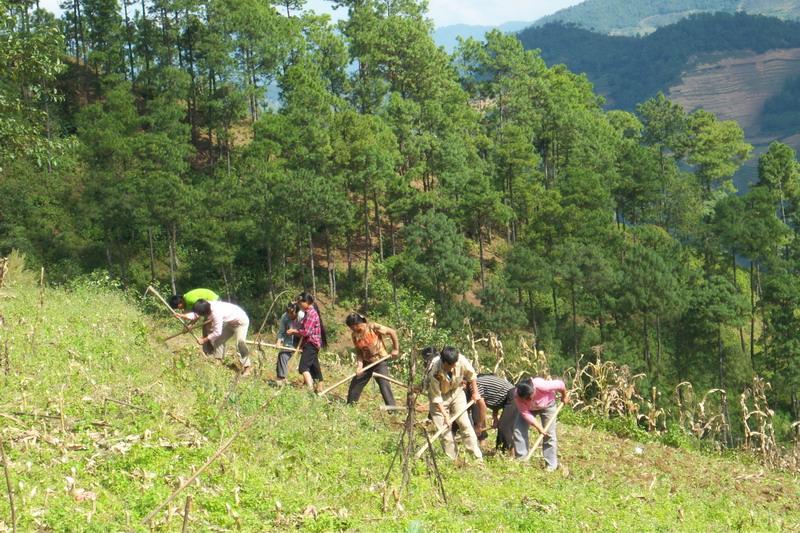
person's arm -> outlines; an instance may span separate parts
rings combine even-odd
[[[279,320],[279,327],[277,335],[277,344],[285,347],[286,343],[287,332],[289,324],[288,316],[284,313]]]
[[[390,353],[391,357],[395,359],[399,356],[400,352],[399,339],[396,330],[388,327],[384,327],[385,334],[389,336],[392,342],[392,349]]]
[[[498,428],[499,426],[499,410],[492,410],[492,428]]]
[[[543,429],[541,425],[532,414],[529,409],[529,407],[526,403],[515,396],[514,400],[519,414],[528,425],[534,427],[540,434],[544,433]]]
[[[470,386],[472,391],[471,399],[477,403],[483,400],[478,387],[477,382],[477,378],[473,377],[470,382]],[[485,412],[485,401],[484,403],[484,414]]]
[[[487,406],[484,399],[482,397],[475,402],[478,407],[478,419],[476,422],[476,433],[479,437],[486,426],[486,420]]]
[[[451,425],[449,414],[445,408],[439,383],[435,376],[431,375],[428,381],[428,393],[430,401],[435,405],[437,409],[443,416],[447,427]]]
[[[197,321],[200,317],[196,313],[192,312],[186,313],[184,314],[175,312],[174,315],[178,318],[189,321],[191,323],[193,323]]]
[[[222,313],[212,313],[211,320],[211,330],[207,337],[205,337],[198,339],[198,344],[204,344],[207,342],[214,342],[222,333],[223,320],[221,314]]]

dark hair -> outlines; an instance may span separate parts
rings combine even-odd
[[[439,356],[439,352],[436,348],[432,346],[424,347],[420,352],[424,362],[427,366],[434,358]]]
[[[327,347],[328,344],[327,339],[327,332],[323,322],[321,313],[319,308],[315,302],[314,297],[309,293],[304,291],[299,294],[297,298],[297,302],[304,302],[312,306],[317,313],[319,317],[320,323],[320,334],[322,347]]]
[[[516,385],[516,393],[518,397],[525,399],[529,398],[533,393],[534,389],[531,381],[529,380],[525,380],[520,382]]]
[[[183,296],[181,295],[175,294],[171,296],[169,300],[169,304],[172,309],[178,309],[181,304],[185,304],[185,301]]]
[[[296,314],[298,311],[298,304],[294,302],[289,302],[286,306],[286,311],[288,312],[292,312]]]
[[[367,319],[363,315],[354,312],[348,315],[345,320],[345,324],[349,327],[359,324],[363,324],[367,323]]]
[[[454,364],[458,361],[459,354],[458,350],[454,347],[450,346],[447,346],[442,349],[440,357],[441,357],[441,360],[449,364]]]
[[[309,293],[304,291],[299,294],[296,299],[297,302],[304,302],[308,304],[313,305],[315,301],[314,296]]]
[[[194,305],[192,311],[198,315],[206,317],[210,314],[211,308],[210,302],[204,299],[199,299]]]

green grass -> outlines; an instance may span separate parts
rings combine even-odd
[[[48,289],[40,309],[38,289],[24,285],[0,291],[0,312],[5,324],[0,330],[0,351],[9,342],[10,373],[0,373],[0,428],[9,460],[20,531],[147,531],[140,521],[197,468],[268,398],[273,400],[258,422],[171,505],[153,524],[159,531],[180,531],[184,497],[192,495],[191,531],[279,531],[298,529],[313,531],[585,531],[799,531],[798,479],[784,473],[765,471],[757,465],[646,441],[643,445],[594,428],[579,416],[563,416],[570,424],[560,426],[560,452],[566,469],[549,475],[536,464],[524,466],[500,457],[487,457],[485,469],[441,461],[449,504],[440,503],[423,462],[415,463],[410,491],[383,513],[384,478],[398,439],[401,418],[379,412],[379,395],[370,387],[357,409],[320,399],[292,387],[277,390],[265,384],[275,363],[269,353],[260,377],[243,380],[233,390],[231,370],[200,359],[194,346],[183,340],[166,347],[155,340],[173,330],[166,321],[147,318],[123,292],[84,284],[70,290]],[[8,502],[3,488],[0,493],[0,532],[10,527]],[[74,487],[95,493],[96,501],[77,501],[66,478],[74,478]],[[348,370],[323,359],[329,382]],[[103,402],[107,397],[130,405]],[[395,487],[400,481],[396,474],[389,482]],[[34,418],[20,412],[51,416]]]

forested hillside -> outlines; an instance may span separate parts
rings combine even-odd
[[[539,49],[544,60],[551,64],[562,63],[575,72],[586,74],[600,93],[606,96],[611,107],[632,110],[636,105],[679,82],[682,74],[691,66],[691,61],[710,53],[728,54],[745,51],[759,52],[800,47],[800,22],[781,21],[774,18],[741,14],[718,13],[695,15],[643,37],[608,36],[583,29],[573,25],[549,24],[545,26],[528,28],[518,34],[526,49]],[[791,127],[796,129],[800,123],[794,123]],[[782,91],[779,86],[774,92]]]
[[[646,373],[641,386],[657,385],[668,394],[688,379],[698,391],[725,388],[723,444],[732,445],[745,435],[737,396],[758,374],[771,382],[770,401],[777,410],[774,428],[780,441],[792,438],[791,422],[798,419],[800,295],[800,240],[795,238],[800,216],[800,186],[796,153],[777,142],[760,160],[758,184],[738,197],[730,178],[752,152],[739,126],[701,110],[689,113],[660,95],[633,105],[636,92],[628,92],[629,111],[606,111],[586,77],[550,64],[515,38],[492,31],[485,42],[467,41],[452,58],[434,45],[422,2],[342,1],[349,16],[337,24],[303,12],[303,3],[216,0],[119,4],[114,0],[76,0],[58,21],[28,4],[1,2],[3,27],[0,33],[0,132],[0,254],[18,249],[54,283],[110,277],[138,291],[152,282],[173,291],[208,285],[243,306],[260,322],[274,296],[285,289],[314,291],[325,308],[359,309],[399,327],[434,317],[440,331],[465,344],[464,329],[504,337],[509,360],[522,355],[515,347],[518,337],[549,354],[554,374],[601,358]],[[731,29],[752,19],[731,16],[692,19],[728,46],[753,45],[749,31]],[[760,47],[783,46],[799,38],[795,25],[757,18],[751,23],[769,30]],[[665,60],[672,66],[690,48],[693,34],[676,27],[652,38],[679,50]],[[269,107],[264,93],[272,83],[280,88],[280,106]],[[644,65],[634,78],[651,78]]]
[[[602,33],[616,35],[637,35],[650,33],[661,27],[669,25],[697,13],[713,13],[717,12],[732,13],[743,12],[755,15],[762,15],[787,19],[800,19],[800,2],[793,0],[638,0],[587,0],[576,5],[539,19],[535,24],[539,26],[555,22],[574,25]]]

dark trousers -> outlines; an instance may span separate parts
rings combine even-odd
[[[379,364],[365,371],[360,375],[352,379],[349,386],[347,401],[348,404],[354,403],[358,401],[365,386],[373,376],[373,372],[377,372],[385,376],[389,376],[388,364],[384,361]],[[395,400],[389,382],[381,378],[375,378],[379,386],[380,392],[386,405],[391,406],[395,406]]]
[[[307,342],[303,347],[298,369],[298,373],[302,374],[308,370],[314,381],[322,381],[323,377],[318,355],[320,349]]]

